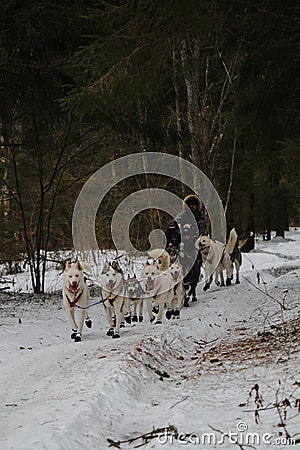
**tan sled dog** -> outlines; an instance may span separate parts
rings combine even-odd
[[[183,282],[183,278],[184,278],[182,266],[179,262],[173,262],[170,267],[170,271],[174,284],[173,289],[173,293],[172,308],[174,312],[173,317],[180,318],[180,312],[184,305],[185,297],[185,288]]]
[[[73,266],[67,261],[63,275],[63,286],[62,288],[63,302],[71,323],[72,330],[71,337],[76,343],[82,340],[82,332],[84,321],[87,327],[91,329],[92,323],[88,316],[89,296],[89,291],[85,280],[84,271],[90,272],[90,266],[86,263],[77,261]],[[78,325],[75,320],[75,308],[80,309]]]
[[[195,243],[196,248],[200,249],[205,268],[205,284],[203,290],[205,291],[210,288],[212,281],[213,274],[215,271],[215,278],[217,285],[220,277],[222,287],[225,285],[224,281],[223,272],[225,269],[226,273],[226,285],[228,286],[231,284],[233,268],[232,267],[232,261],[231,256],[236,245],[238,237],[234,227],[230,232],[227,245],[225,245],[219,241],[215,241],[206,236],[200,236]]]
[[[161,324],[165,303],[167,307],[166,315],[167,319],[171,318],[173,314],[172,306],[173,294],[173,289],[174,283],[170,271],[170,258],[168,253],[163,249],[155,249],[150,251],[149,252],[149,256],[154,259],[152,263],[147,262],[144,266],[141,275],[144,285],[145,295],[149,318],[151,322],[155,319],[152,309],[152,302],[154,302],[158,309],[156,324]]]
[[[120,328],[121,324],[124,320],[124,312],[126,312],[125,319],[127,323],[131,323],[128,301],[125,290],[125,283],[123,273],[119,265],[115,260],[110,264],[106,262],[103,267],[100,279],[102,288],[103,303],[110,329],[107,331],[107,335],[115,339],[120,337]]]

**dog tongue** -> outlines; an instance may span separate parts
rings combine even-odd
[[[69,286],[69,291],[73,293],[75,293],[77,291],[77,287],[71,284]]]
[[[154,280],[147,280],[147,290],[149,291],[153,289],[154,287]]]

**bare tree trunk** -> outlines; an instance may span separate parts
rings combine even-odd
[[[177,56],[174,47],[172,49],[172,56],[173,78],[173,83],[175,95],[175,104],[176,122],[178,138],[177,145],[178,152],[178,156],[183,159],[185,158],[183,142],[182,141],[182,122],[184,115],[181,105],[180,96],[178,69]],[[185,185],[181,182],[181,193],[182,197],[185,197]],[[180,172],[182,173],[181,166],[181,160],[179,163],[180,168]]]
[[[201,148],[200,141],[202,133],[201,130],[201,114],[199,102],[199,67],[200,47],[199,40],[186,38],[182,43],[181,58],[183,73],[185,81],[187,97],[187,120],[191,143],[191,158],[193,163],[200,168],[205,170],[204,164],[203,149]]]
[[[235,127],[235,132],[232,150],[231,164],[230,173],[229,185],[228,187],[226,200],[224,210],[226,216],[230,200],[232,190],[233,178],[234,168],[235,160],[236,148],[237,134],[237,130]]]

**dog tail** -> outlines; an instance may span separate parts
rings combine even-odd
[[[168,252],[164,249],[153,249],[148,252],[148,253],[150,257],[158,261],[158,268],[161,270],[165,270],[169,268],[170,266],[170,256]]]
[[[234,227],[230,232],[227,244],[227,250],[229,254],[232,254],[235,246],[237,242],[238,236],[236,231]]]

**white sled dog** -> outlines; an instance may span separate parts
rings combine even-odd
[[[91,329],[92,323],[88,316],[89,296],[89,291],[85,280],[84,271],[90,272],[90,266],[86,263],[77,261],[74,266],[67,262],[63,275],[63,286],[62,288],[63,302],[71,323],[72,330],[71,337],[76,343],[82,340],[82,332],[84,321],[87,327]],[[75,310],[76,306],[79,310],[80,308],[78,326],[75,320]]]
[[[169,269],[170,267],[170,258],[168,253],[163,249],[154,249],[149,252],[149,256],[154,259],[152,263],[147,262],[144,266],[141,275],[145,288],[145,296],[150,322],[154,321],[155,317],[152,310],[152,300],[158,308],[157,320],[156,320],[155,324],[162,324],[162,317],[165,303],[167,307],[166,316],[170,320],[174,313],[172,308],[173,290],[174,283]]]
[[[100,278],[102,289],[103,302],[109,326],[107,333],[107,335],[115,339],[120,337],[120,327],[124,320],[124,311],[126,312],[125,316],[125,320],[127,323],[131,323],[128,301],[125,290],[125,283],[122,269],[120,267],[117,261],[113,261],[110,265],[107,261],[104,264]]]
[[[180,312],[184,305],[185,297],[185,288],[183,282],[184,275],[183,274],[183,269],[180,263],[175,261],[171,264],[170,268],[170,272],[174,283],[173,288],[173,293],[172,308],[174,311],[173,317],[180,318]]]
[[[195,247],[201,251],[202,258],[205,268],[205,284],[203,290],[205,291],[210,288],[212,281],[213,273],[213,269],[215,266],[215,280],[217,285],[219,281],[220,276],[221,286],[225,286],[223,272],[225,269],[226,273],[226,284],[228,287],[231,283],[233,270],[232,259],[233,252],[236,245],[238,237],[234,227],[230,232],[227,244],[225,245],[219,241],[215,241],[206,236],[201,236],[196,240]]]

